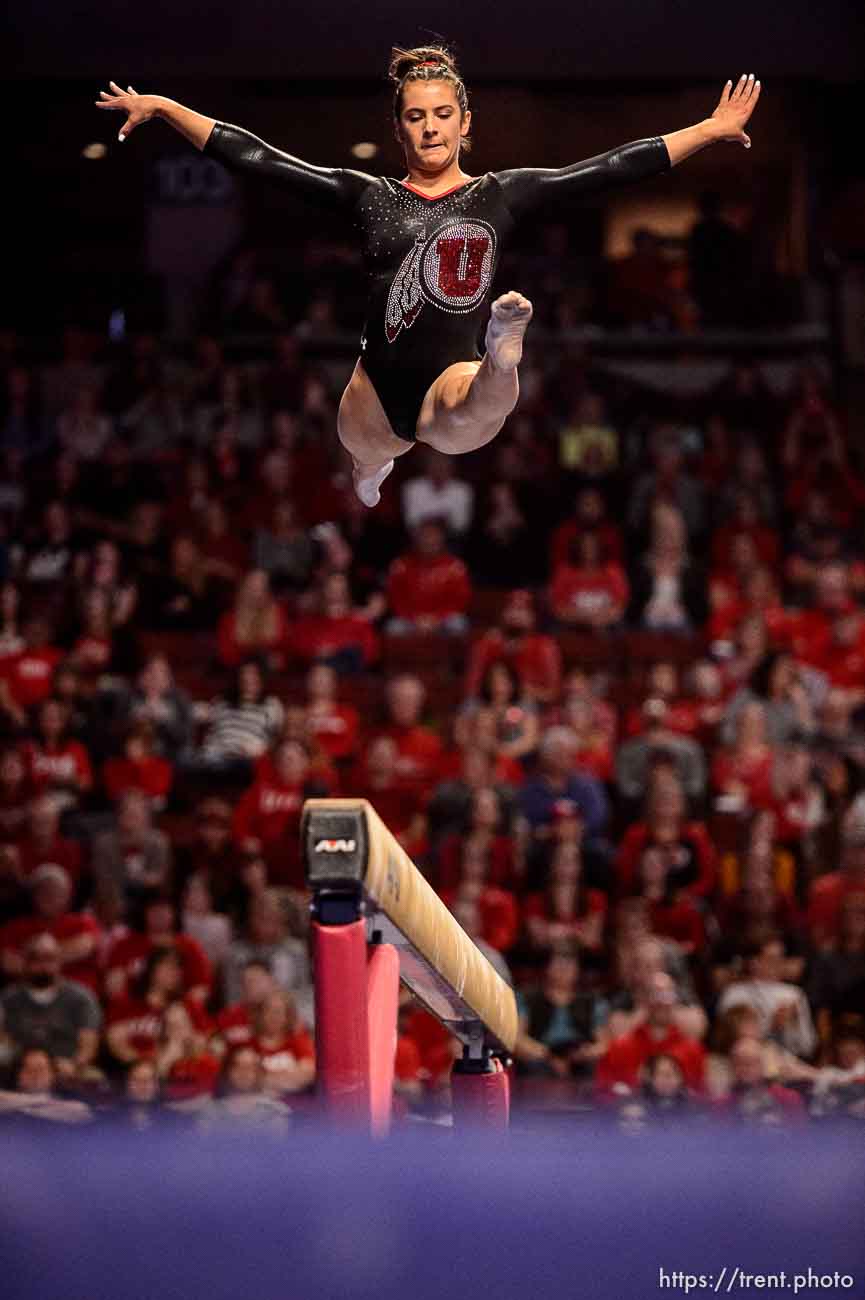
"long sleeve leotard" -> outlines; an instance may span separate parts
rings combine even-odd
[[[302,199],[344,215],[358,230],[368,282],[367,316],[361,346],[362,361],[398,437],[414,441],[417,418],[423,398],[433,381],[453,362],[479,359],[478,341],[498,260],[515,223],[546,205],[596,193],[666,171],[672,165],[662,137],[635,141],[593,158],[558,169],[526,168],[486,173],[433,198],[396,179],[376,177],[354,170],[313,166],[268,145],[242,128],[217,122],[203,151],[228,166],[284,182]]]

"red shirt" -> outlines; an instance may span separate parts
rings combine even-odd
[[[68,740],[57,746],[47,746],[37,741],[25,742],[21,752],[31,781],[37,792],[53,785],[74,785],[85,791],[92,786],[92,771],[87,751],[78,741]]]
[[[634,1089],[638,1084],[641,1069],[651,1057],[661,1054],[673,1056],[682,1068],[685,1084],[697,1092],[703,1089],[705,1066],[705,1051],[701,1044],[684,1036],[678,1028],[670,1026],[662,1038],[652,1037],[646,1025],[640,1025],[630,1033],[614,1040],[598,1062],[595,1079],[597,1087],[607,1092],[619,1083]]]
[[[486,879],[486,884],[507,888],[512,883],[514,870],[514,848],[512,838],[506,835],[494,835],[491,841],[488,858],[489,867]],[[455,890],[460,881],[463,845],[466,837],[462,834],[452,834],[445,837],[440,845],[437,877],[439,890]]]
[[[478,910],[483,941],[499,951],[507,951],[515,942],[519,926],[519,916],[516,902],[513,895],[508,891],[490,886],[483,888],[478,899]],[[447,908],[451,907],[457,896],[458,890],[445,890],[440,893]]]
[[[322,751],[334,761],[353,756],[358,747],[360,728],[360,717],[354,706],[332,703],[321,709],[308,709],[306,715],[308,731],[315,740]]]
[[[86,636],[79,639],[75,644],[72,651],[72,655],[82,673],[98,673],[104,671],[110,662],[113,651],[111,638]]]
[[[314,1042],[309,1032],[301,1026],[292,1034],[286,1036],[279,1043],[266,1045],[258,1038],[253,1039],[252,1045],[262,1058],[262,1066],[265,1073],[289,1069],[305,1060],[315,1060]]]
[[[865,879],[847,876],[844,872],[838,871],[819,876],[812,884],[809,891],[807,909],[807,923],[812,942],[821,947],[828,940],[838,937],[842,905],[848,897],[855,895],[865,898]]]
[[[301,659],[310,662],[353,651],[358,654],[364,667],[378,658],[378,638],[371,624],[360,616],[351,615],[341,618],[333,618],[322,615],[312,615],[298,619],[293,625],[290,638],[291,648]]]
[[[244,1003],[236,1003],[227,1007],[216,1016],[216,1031],[226,1044],[229,1050],[248,1045],[252,1043],[254,1036],[252,1021],[248,1006]]]
[[[299,844],[300,820],[304,797],[304,787],[299,784],[287,785],[269,776],[262,776],[246,791],[235,810],[233,821],[234,838],[239,842],[249,838],[260,840],[268,865],[268,874],[271,882],[303,888],[304,883]]]
[[[273,634],[253,644],[239,641],[237,633],[237,620],[235,610],[230,610],[221,617],[218,629],[218,647],[220,660],[228,666],[236,666],[248,658],[261,654],[274,653],[278,654],[284,648],[288,631],[288,625],[284,610],[277,603],[276,607],[275,628]]]
[[[526,691],[538,690],[548,695],[557,695],[561,687],[562,665],[561,653],[554,639],[546,635],[532,634],[508,640],[498,629],[493,629],[482,636],[471,648],[466,684],[466,694],[477,695],[486,672],[492,663],[503,660],[514,670]]]
[[[695,951],[701,951],[705,945],[705,931],[701,915],[692,902],[684,898],[674,903],[652,902],[649,907],[652,934],[670,939]]]
[[[606,895],[600,889],[588,888],[585,892],[585,907],[581,913],[565,917],[558,915],[554,909],[553,900],[548,890],[528,894],[524,900],[522,910],[524,920],[535,918],[553,924],[568,926],[571,937],[582,939],[582,931],[586,920],[594,916],[600,916],[603,922],[607,915],[609,903]]]
[[[177,1101],[212,1094],[220,1073],[221,1063],[217,1057],[206,1051],[196,1056],[179,1059],[171,1068],[166,1081],[165,1093],[169,1100]]]
[[[164,1009],[156,1006],[146,999],[123,995],[110,1000],[106,1013],[106,1029],[122,1024],[130,1034],[130,1045],[138,1056],[152,1057],[155,1053],[162,1029]],[[210,1029],[210,1022],[202,1007],[193,1000],[186,997],[184,1004],[195,1028],[201,1032],[207,1033]]]
[[[51,921],[35,916],[22,917],[9,922],[0,929],[0,950],[10,950],[22,956],[30,940],[43,934],[51,934],[61,945],[66,941],[86,935],[94,938],[93,952],[90,957],[63,965],[63,977],[81,983],[97,993],[100,986],[100,973],[98,963],[98,941],[100,934],[100,927],[92,917],[83,913],[66,913]]]
[[[393,739],[398,751],[397,774],[402,783],[420,790],[425,790],[438,779],[442,755],[442,742],[436,734],[422,725],[406,728],[392,725],[377,734]]]
[[[716,874],[716,853],[704,824],[700,822],[688,822],[681,825],[676,842],[658,846],[672,855],[672,868],[686,870],[690,865],[696,869],[696,880],[684,887],[687,893],[696,896],[705,896],[714,889]],[[657,844],[650,827],[641,821],[629,827],[622,840],[617,858],[616,869],[620,887],[624,894],[632,893],[636,885],[640,858],[646,849]]]
[[[34,789],[29,777],[25,776],[24,780],[13,786],[4,786],[0,792],[0,842],[7,843],[16,840],[26,826],[29,815],[29,805],[33,797]]]
[[[554,614],[561,616],[569,614],[574,615],[578,621],[590,623],[597,614],[610,612],[613,608],[626,605],[629,597],[629,584],[620,564],[608,563],[595,569],[587,569],[561,565],[554,572],[550,592],[550,603]]]
[[[702,703],[695,700],[679,700],[669,702],[664,721],[664,728],[677,734],[694,737],[699,735],[703,723],[701,715]],[[638,707],[630,709],[626,718],[624,730],[627,736],[639,735],[646,729],[647,721],[642,709]]]
[[[166,943],[156,943],[148,935],[132,933],[115,943],[108,954],[107,973],[123,971],[127,989],[141,974],[148,958],[156,947],[169,947],[175,951],[180,961],[184,991],[203,986],[210,989],[213,977],[210,961],[201,945],[191,936],[178,934]]]
[[[552,536],[550,555],[550,571],[554,572],[559,565],[568,563],[571,552],[571,544],[579,537],[590,531],[598,539],[602,551],[611,561],[621,561],[623,553],[623,548],[620,530],[612,523],[602,523],[592,528],[588,528],[577,520],[568,520],[557,527]]]
[[[361,762],[345,782],[345,788],[352,798],[364,798],[368,800],[394,835],[399,839],[409,831],[415,818],[423,811],[425,800],[424,794],[418,789],[406,785],[404,781],[398,778],[385,784],[376,784],[368,776]]]
[[[20,870],[22,875],[26,880],[40,866],[47,864],[60,866],[67,874],[73,887],[77,886],[82,870],[82,850],[79,842],[57,835],[53,841],[45,847],[40,847],[31,836],[23,836],[17,842]]]
[[[732,522],[717,529],[712,538],[712,556],[713,566],[720,569],[729,568],[736,539],[746,535],[754,544],[759,559],[767,568],[774,569],[778,562],[780,551],[780,545],[777,532],[761,524],[745,525]]]
[[[471,588],[467,569],[463,562],[454,556],[446,554],[429,558],[410,553],[396,559],[390,567],[387,583],[387,598],[392,614],[413,622],[422,617],[445,618],[452,615],[465,613],[471,600]]]
[[[758,804],[770,798],[773,763],[773,752],[768,746],[764,753],[743,757],[737,754],[735,750],[722,750],[717,753],[713,762],[711,771],[712,783],[716,790],[723,790],[736,782],[745,788],[749,804]]]
[[[116,801],[129,790],[141,791],[153,799],[164,799],[170,791],[173,780],[173,768],[171,762],[154,755],[150,755],[139,759],[119,757],[108,760],[103,766],[102,773],[105,790],[111,800]]]
[[[51,692],[54,672],[63,656],[61,650],[51,647],[44,647],[37,649],[26,649],[3,662],[1,672],[8,684],[12,698],[19,707],[29,709],[49,696]]]

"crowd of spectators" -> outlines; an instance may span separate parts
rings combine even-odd
[[[342,371],[295,332],[279,329],[267,354],[237,361],[217,337],[202,336],[184,358],[143,333],[118,350],[76,328],[54,362],[35,365],[12,330],[3,333],[0,423],[0,1000],[4,1081],[0,1113],[86,1123],[105,1111],[145,1127],[157,1112],[207,1127],[243,1121],[278,1133],[309,1104],[315,1072],[307,900],[297,840],[302,802],[309,795],[366,796],[518,995],[522,1024],[513,1067],[517,1104],[602,1112],[628,1129],[713,1115],[728,1122],[785,1125],[865,1116],[865,492],[853,436],[821,366],[796,364],[783,392],[753,362],[733,362],[721,382],[696,395],[643,389],[581,352],[527,356],[519,408],[490,448],[460,460],[419,448],[401,462],[372,513],[358,503],[334,431]],[[425,1011],[403,999],[397,1058],[398,1103],[407,1114],[442,1111],[454,1045]]]

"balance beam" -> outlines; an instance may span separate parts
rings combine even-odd
[[[313,894],[316,989],[316,1027],[321,1088],[345,1115],[366,1116],[373,1095],[373,1129],[387,1127],[382,1113],[376,1119],[376,1098],[391,1094],[381,1078],[382,1057],[389,1054],[392,1083],[392,1049],[384,1047],[392,1020],[391,1045],[396,1041],[395,988],[388,975],[367,970],[366,944],[395,952],[394,971],[436,1018],[464,1044],[463,1072],[477,1081],[466,1111],[495,1110],[506,1090],[500,1059],[512,1052],[519,1027],[514,994],[451,914],[368,801],[360,799],[310,799],[304,804],[301,837],[307,880]]]

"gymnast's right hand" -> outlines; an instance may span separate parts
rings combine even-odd
[[[118,139],[122,142],[136,126],[151,119],[155,114],[161,97],[153,95],[139,95],[130,85],[125,93],[115,82],[109,81],[111,92],[100,91],[101,98],[95,105],[100,108],[127,113],[127,119],[120,131]]]

